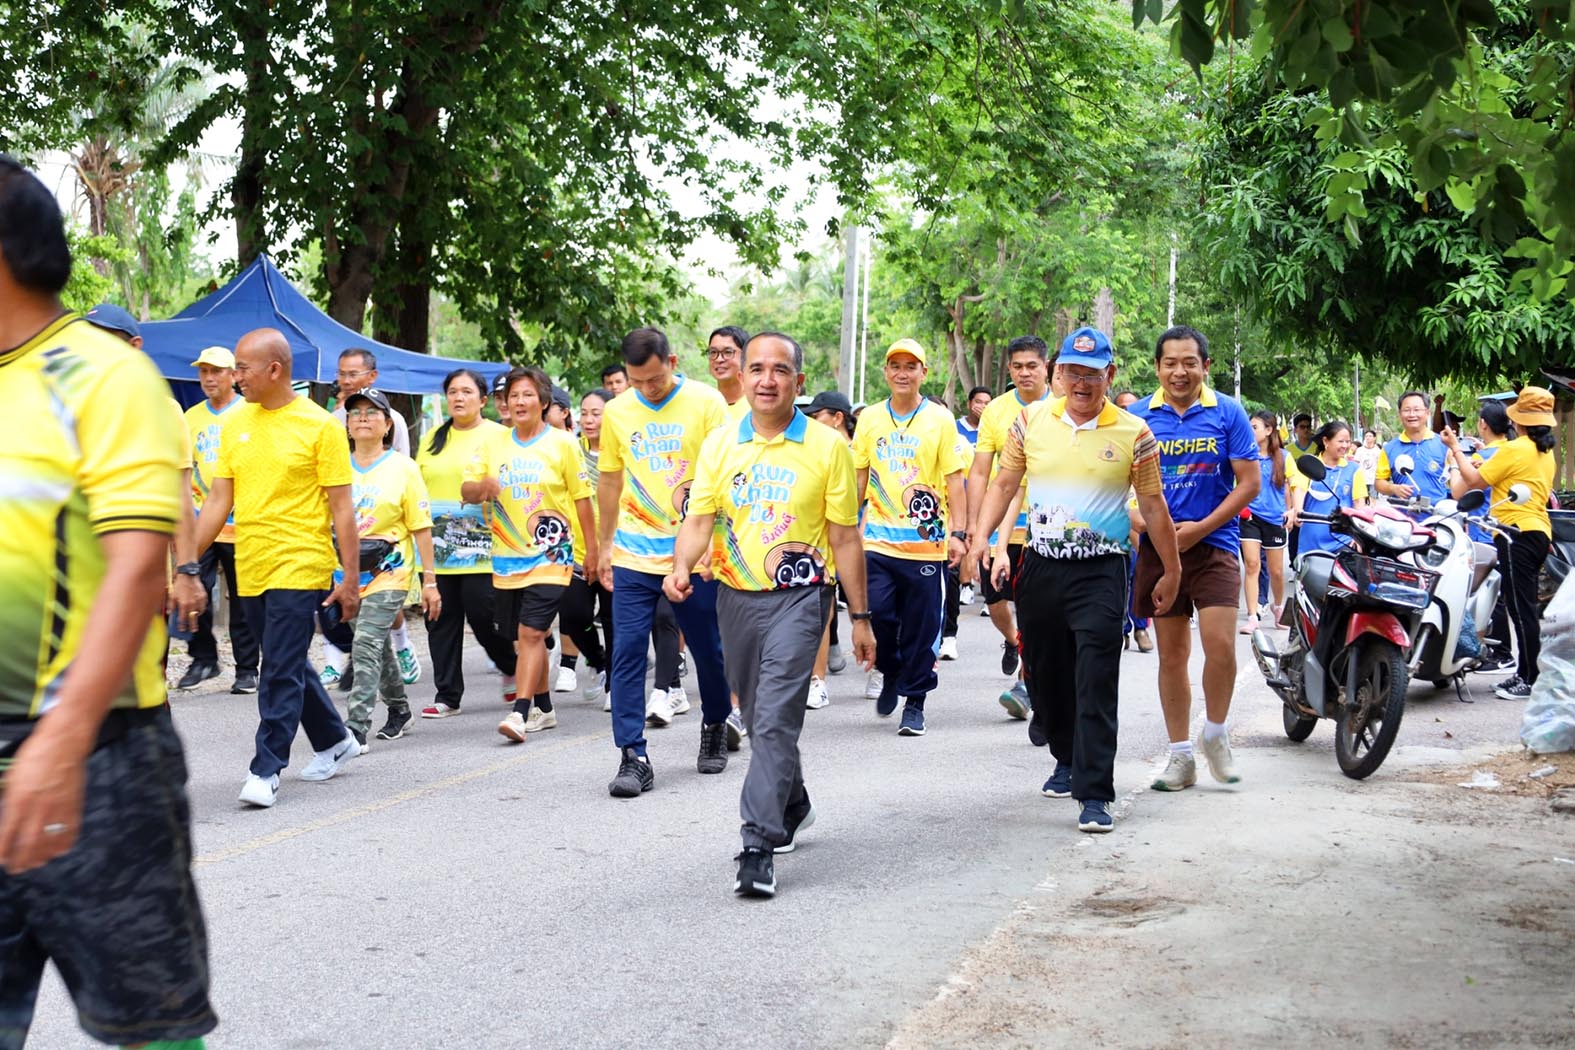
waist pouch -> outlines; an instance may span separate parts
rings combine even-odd
[[[391,541],[380,539],[360,539],[359,544],[359,571],[374,573],[381,571],[384,563],[394,551],[394,545]]]
[[[94,746],[95,751],[121,738],[134,729],[151,724],[167,715],[167,704],[153,708],[137,709],[112,709],[102,721]],[[17,719],[0,719],[0,775],[8,768],[20,747],[39,723],[40,719],[21,718]]]

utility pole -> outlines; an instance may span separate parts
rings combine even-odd
[[[858,378],[858,401],[863,401],[867,394],[867,361],[869,289],[871,281],[873,262],[873,238],[866,236],[864,246],[864,273],[862,283],[862,292]]]
[[[1169,264],[1169,292],[1167,312],[1167,328],[1174,326],[1174,316],[1176,297],[1177,265],[1178,252],[1177,245],[1177,235],[1173,232],[1171,238],[1171,244]]]
[[[860,266],[859,253],[860,232],[858,226],[846,226],[845,258],[842,315],[840,331],[840,366],[838,378],[839,390],[851,399],[855,396],[856,351],[858,340],[858,313]]]
[[[1364,431],[1362,420],[1360,382],[1360,362],[1356,361],[1353,366],[1353,393],[1354,411],[1353,415],[1355,432],[1352,439],[1359,440]]]

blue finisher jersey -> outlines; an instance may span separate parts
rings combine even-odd
[[[1284,525],[1287,502],[1287,489],[1290,477],[1290,470],[1288,462],[1284,471],[1285,481],[1277,488],[1273,481],[1274,459],[1263,455],[1259,460],[1261,480],[1259,494],[1249,503],[1249,509],[1254,518],[1275,525]],[[1279,456],[1284,458],[1287,454],[1281,449]]]
[[[1126,410],[1146,420],[1158,444],[1165,500],[1175,523],[1205,520],[1230,494],[1235,486],[1234,460],[1257,461],[1260,453],[1247,414],[1238,402],[1205,386],[1198,401],[1181,414],[1167,404],[1161,391],[1148,399],[1135,402]],[[1234,516],[1201,541],[1226,551],[1240,553],[1239,520]]]
[[[1435,503],[1451,496],[1448,474],[1450,459],[1448,449],[1437,435],[1430,431],[1420,440],[1412,443],[1403,434],[1384,443],[1376,470],[1376,480],[1411,485],[1419,495]],[[1401,478],[1396,464],[1402,455],[1409,455],[1413,462],[1410,475]]]

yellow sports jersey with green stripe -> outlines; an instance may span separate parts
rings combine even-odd
[[[1000,454],[1005,447],[1008,433],[1027,405],[1015,389],[992,400],[981,415],[975,447],[975,453],[990,453],[993,457],[989,478],[993,480],[1000,468]],[[1016,546],[1026,543],[1028,528],[1028,501],[1026,497],[1008,542]],[[1040,401],[1050,396],[1047,389]]]
[[[146,356],[74,314],[67,314],[15,349],[0,354],[0,414],[19,438],[0,446],[0,638],[0,718],[38,717],[53,706],[66,674],[82,648],[84,627],[107,569],[99,535],[132,530],[172,534],[181,503],[180,472],[190,462],[176,412],[166,410],[170,392]],[[153,619],[128,680],[113,697],[118,708],[157,707],[166,701],[162,661],[167,639],[162,618]]]
[[[835,582],[828,555],[830,549],[828,523],[853,527],[859,518],[853,460],[846,443],[835,432],[797,412],[784,432],[765,440],[754,431],[752,414],[712,434],[703,446],[689,501],[690,513],[715,515],[723,541],[712,562],[716,580],[733,589],[744,591],[773,591]]]
[[[946,559],[949,515],[947,477],[967,470],[973,450],[957,431],[954,417],[944,408],[925,398],[909,415],[899,415],[892,409],[890,399],[869,406],[861,413],[853,442],[854,468],[868,471],[864,541],[866,551],[909,560],[940,561]]]
[[[722,395],[713,388],[681,377],[660,403],[652,404],[635,389],[626,390],[606,405],[603,416],[599,467],[602,474],[622,473],[624,483],[613,540],[612,565],[662,576],[672,571],[676,535],[686,512],[687,501],[701,447],[709,435],[726,424],[728,407]]]

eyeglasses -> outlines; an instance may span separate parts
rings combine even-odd
[[[357,380],[362,377],[371,374],[368,370],[345,371],[341,370],[336,374],[340,380]]]
[[[1105,372],[1095,372],[1091,373],[1078,371],[1074,372],[1070,369],[1063,369],[1063,376],[1068,384],[1086,386],[1097,385],[1105,380]]]
[[[709,359],[714,361],[725,360],[737,356],[738,350],[730,348],[722,349],[710,348],[706,351]]]
[[[360,407],[347,410],[347,418],[365,419],[372,418],[383,414],[380,409],[369,407]]]

